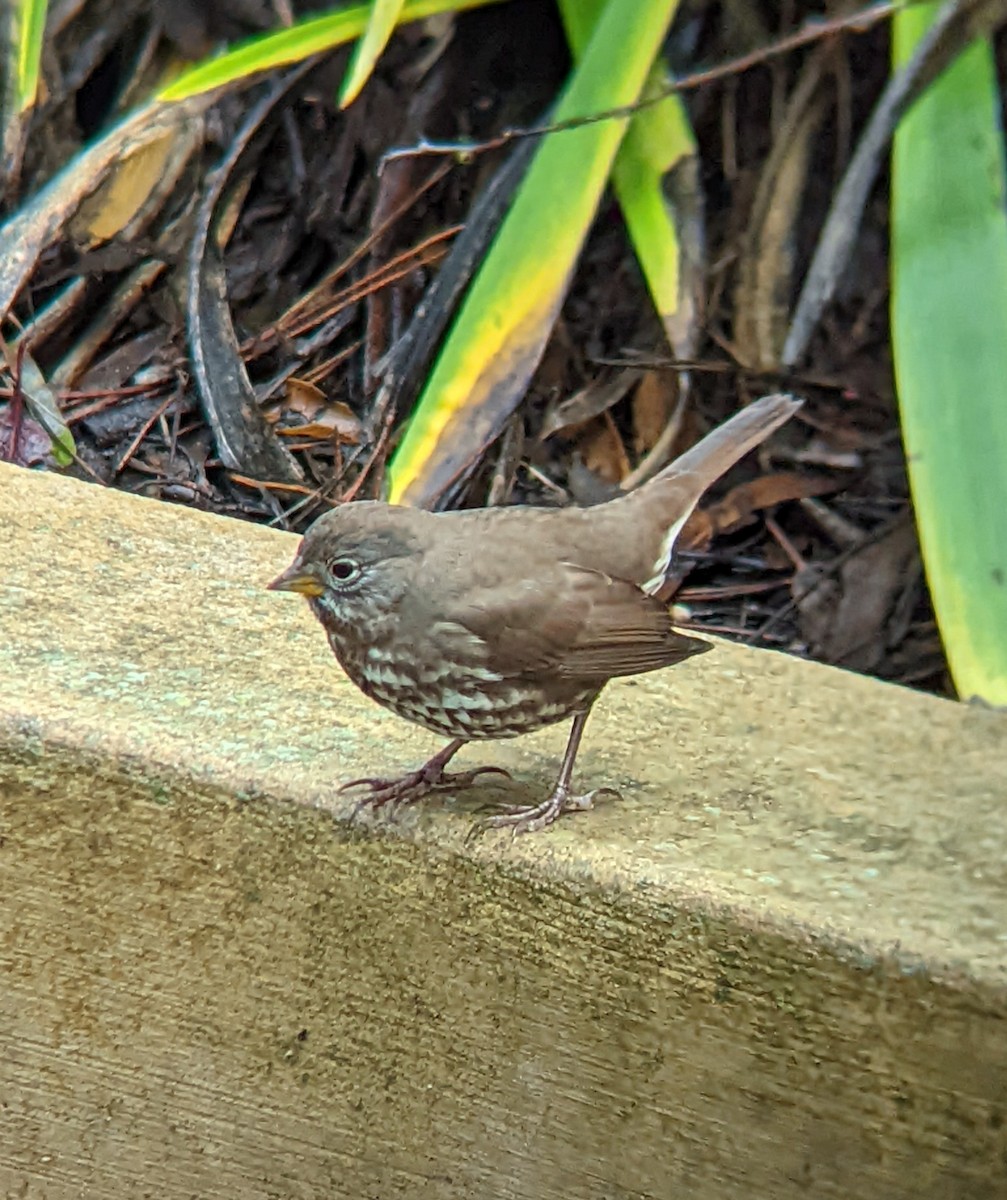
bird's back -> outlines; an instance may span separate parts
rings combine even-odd
[[[451,528],[457,536],[433,540],[451,545],[435,555],[436,566],[462,577],[473,570],[498,583],[521,576],[544,587],[557,578],[558,565],[568,563],[630,582],[650,594],[661,588],[679,533],[704,493],[736,462],[794,414],[801,403],[788,395],[771,395],[758,400],[715,429],[646,484],[630,494],[590,508],[549,509],[524,506],[423,515],[430,530]]]

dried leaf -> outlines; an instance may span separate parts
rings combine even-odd
[[[361,440],[361,426],[359,420],[346,405],[340,403],[333,405],[317,415],[314,420],[298,426],[281,428],[276,431],[283,437],[306,437],[321,440],[330,440],[343,444],[359,444]]]
[[[180,131],[214,101],[209,97],[200,97],[184,103],[167,105],[155,103],[143,107],[77,155],[47,184],[0,226],[0,242],[6,250],[0,258],[0,315],[5,314],[45,248],[57,238],[65,223],[84,197],[93,192],[119,158],[134,152],[141,144],[161,138],[166,130]]]
[[[608,418],[594,421],[589,430],[578,442],[578,447],[585,466],[596,475],[608,482],[615,484],[628,472],[630,466],[626,450],[613,422]]]
[[[292,375],[285,383],[286,396],[283,411],[302,417],[303,421],[300,425],[277,427],[277,434],[284,437],[304,437],[346,444],[359,444],[362,436],[361,423],[356,414],[342,401],[329,401],[323,391],[310,382]],[[269,418],[272,424],[279,420],[280,412],[274,409]]]
[[[128,338],[89,366],[77,380],[77,386],[82,390],[112,390],[122,387],[140,371],[156,360],[165,350],[165,336],[162,328],[154,328]]]
[[[637,369],[623,369],[613,376],[600,378],[592,381],[569,397],[549,407],[545,415],[540,436],[542,440],[561,432],[569,433],[579,430],[618,403],[641,378],[641,371]]]
[[[285,383],[286,408],[310,420],[325,406],[326,400],[325,393],[315,385],[305,380],[292,375]]]
[[[641,455],[652,449],[659,440],[676,410],[678,395],[678,386],[675,372],[651,371],[644,372],[634,392],[632,402],[632,416],[634,436],[634,449],[637,455]]]
[[[808,60],[790,98],[771,151],[762,170],[738,266],[735,300],[735,353],[743,366],[770,371],[777,369],[789,321],[789,308],[795,252],[795,232],[818,130],[828,111],[826,96],[821,86],[828,50],[820,50]]]
[[[915,588],[920,572],[917,538],[912,521],[900,515],[878,539],[870,541],[844,561],[837,574],[827,565],[811,564],[795,574],[792,587],[802,634],[815,656],[850,669],[867,672],[877,669],[890,643],[889,629],[904,631],[900,600],[909,588]]]
[[[715,537],[735,531],[751,521],[757,512],[784,502],[826,494],[840,490],[845,484],[843,480],[831,476],[804,474],[793,472],[779,472],[765,475],[732,488],[721,500],[693,514],[683,530],[680,547],[694,550],[707,546]]]
[[[56,462],[61,466],[67,466],[73,461],[76,450],[73,436],[60,412],[57,397],[49,386],[44,375],[23,342],[11,347],[0,335],[0,347],[9,375],[19,389],[28,413],[47,433],[51,441],[51,452]]]
[[[136,237],[157,213],[173,189],[193,154],[202,141],[202,122],[194,121],[167,132],[160,137],[140,144],[113,163],[108,176],[99,189],[87,197],[69,223],[69,234],[83,246],[92,248],[121,233],[127,241]]]
[[[206,421],[212,430],[220,458],[227,467],[254,478],[290,483],[303,480],[303,470],[274,434],[260,408],[239,349],[231,317],[226,275],[216,231],[216,216],[223,203],[224,190],[245,147],[303,72],[301,67],[287,75],[251,108],[223,160],[214,172],[200,204],[188,257],[187,331],[194,379]]]
[[[41,425],[27,414],[22,413],[21,419],[17,422],[16,441],[15,445],[15,425],[10,404],[0,414],[0,460],[24,467],[32,466],[43,461],[49,453],[52,444],[49,436]]]

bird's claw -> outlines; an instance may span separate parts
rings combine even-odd
[[[556,821],[564,812],[577,811],[586,811],[593,808],[595,800],[603,796],[619,800],[622,796],[615,788],[602,787],[580,795],[572,795],[567,788],[557,787],[546,800],[537,805],[509,806],[496,815],[485,818],[475,824],[469,834],[470,838],[489,829],[510,828],[513,836],[540,831]]]
[[[461,790],[470,786],[483,774],[499,774],[510,780],[510,773],[503,768],[492,766],[486,766],[460,772],[431,771],[428,764],[397,779],[365,777],[347,782],[338,789],[340,793],[363,787],[368,788],[368,794],[361,797],[352,811],[351,819],[367,808],[375,810],[388,807],[392,816],[401,807],[410,804],[433,792]]]

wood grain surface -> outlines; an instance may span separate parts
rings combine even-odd
[[[1007,763],[1005,718],[774,655],[725,646],[685,666],[610,688],[590,723],[580,778],[620,786],[625,798],[532,837],[464,839],[480,799],[535,795],[549,783],[565,732],[555,730],[468,754],[510,768],[516,782],[419,808],[395,823],[350,823],[339,780],[420,762],[436,742],[371,705],[340,677],[306,610],[262,587],[291,557],[289,537],[45,475],[0,468],[0,1196],[45,1200],[527,1197],[531,1200],[754,1197],[999,1198],[1007,1194]]]

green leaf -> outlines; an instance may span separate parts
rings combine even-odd
[[[981,39],[968,48],[916,103],[899,125],[894,142],[892,178],[892,332],[897,386],[910,480],[925,566],[938,621],[956,687],[963,698],[976,697],[992,705],[1007,705],[1007,232],[1004,151],[994,59],[990,43]],[[936,10],[931,4],[902,9],[895,17],[895,64],[905,62]]]
[[[355,99],[371,74],[377,61],[388,42],[400,17],[404,0],[373,0],[370,16],[365,33],[355,49],[354,54],[340,93],[339,106],[344,109]]]
[[[17,78],[16,99],[18,111],[22,112],[34,106],[37,92],[48,0],[20,0],[17,13],[15,41],[16,47]]]
[[[158,100],[175,101],[201,94],[246,78],[258,72],[303,61],[306,57],[326,51],[360,36],[367,27],[371,11],[367,4],[359,4],[318,17],[300,22],[288,28],[257,36],[235,46],[218,57],[199,64],[184,72],[158,94]],[[425,18],[436,14],[477,8],[501,0],[405,0],[400,15],[401,24]]]
[[[461,473],[502,426],[521,399],[549,336],[628,121],[625,117],[602,120],[546,135],[470,289],[389,469],[391,501],[419,505],[431,503]],[[639,97],[678,0],[609,0],[552,116],[558,123],[631,104]]]
[[[10,346],[0,337],[0,351],[12,379],[18,375],[25,406],[30,416],[42,426],[51,441],[53,456],[59,466],[67,466],[74,461],[75,453],[75,444],[73,436],[61,415],[56,397],[30,353],[17,354],[17,342]]]
[[[680,357],[688,357],[695,349],[697,296],[702,292],[702,206],[698,184],[697,146],[684,104],[678,96],[671,94],[633,115],[613,168],[613,184],[632,242],[658,315],[664,323],[672,349]],[[603,4],[603,0],[558,0],[573,55],[580,58]],[[672,78],[660,58],[652,67],[641,98],[648,99],[665,93]]]

